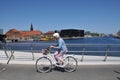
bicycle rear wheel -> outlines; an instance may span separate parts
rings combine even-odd
[[[78,65],[77,62],[77,61],[74,57],[70,56],[67,57],[63,60],[66,62],[66,66],[64,68],[65,71],[68,72],[72,72],[76,70]]]
[[[37,58],[36,64],[36,68],[37,72],[45,73],[49,72],[52,68],[52,63],[50,59],[46,57],[42,57],[38,59]]]

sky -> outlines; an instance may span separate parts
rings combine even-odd
[[[94,32],[109,34],[113,34],[117,33],[120,29],[120,0],[0,0],[0,29],[3,29],[4,33],[11,29],[24,30],[30,30],[30,25],[33,24],[34,31],[35,30],[39,30],[43,32],[45,32],[53,30],[72,29],[77,29]]]

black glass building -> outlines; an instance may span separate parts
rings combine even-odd
[[[61,37],[84,37],[84,30],[72,29],[63,29],[65,30],[61,30],[60,33]]]

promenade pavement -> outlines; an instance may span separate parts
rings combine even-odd
[[[15,51],[14,55],[14,59],[13,59],[8,63],[10,64],[6,64],[8,60],[8,58],[6,58],[4,51],[0,51],[0,80],[120,80],[120,57],[109,57],[108,56],[107,61],[104,62],[104,56],[85,56],[83,62],[81,62],[81,56],[79,55],[74,55],[74,56],[78,61],[79,65],[76,71],[74,72],[68,73],[66,72],[62,69],[53,68],[53,70],[51,72],[47,73],[40,73],[36,72],[35,65],[36,59],[43,55],[40,53],[35,53],[34,56],[35,59],[33,61],[32,54],[27,52],[23,52]],[[8,55],[10,56],[10,53],[8,52],[9,53]]]
[[[114,64],[115,65],[120,64],[120,57],[112,57],[108,56],[106,61],[103,61],[105,57],[106,56],[91,56],[85,55],[83,59],[83,61],[81,61],[82,57],[81,55],[70,55],[73,56],[77,59],[78,63],[78,65],[107,65]],[[31,52],[27,52],[15,51],[14,54],[14,59],[12,58],[9,63],[10,64],[35,64],[36,60],[40,57],[43,56],[42,53],[34,53],[34,59],[33,61],[33,57]],[[6,64],[8,60],[8,59],[5,54],[3,50],[2,52],[0,49],[0,63],[2,63]],[[11,54],[8,50],[8,53],[7,51],[9,57]]]
[[[54,68],[51,72],[47,73],[40,73],[36,72],[35,67],[35,66],[31,64],[27,65],[23,64],[11,64],[7,65],[3,64],[3,66],[7,66],[5,71],[0,72],[0,80],[120,80],[120,65],[88,65],[90,66],[86,65],[79,65],[76,71],[75,72],[67,73],[69,72],[65,72],[63,71],[65,70],[61,69]]]

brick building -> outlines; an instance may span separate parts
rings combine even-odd
[[[43,33],[41,31],[37,30],[24,31],[20,31],[15,29],[13,29],[9,30],[6,34],[6,38],[9,40],[17,39],[18,40],[26,40],[33,39],[39,37],[41,37],[39,36]]]

